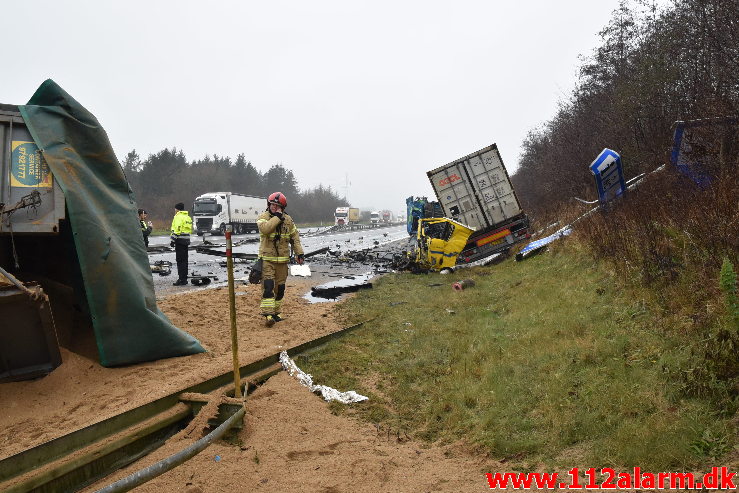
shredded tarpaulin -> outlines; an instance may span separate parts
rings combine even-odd
[[[345,404],[353,403],[368,400],[368,397],[359,394],[354,391],[341,392],[333,388],[323,385],[315,385],[312,380],[312,376],[302,371],[288,355],[286,351],[281,351],[279,358],[280,362],[284,370],[290,375],[298,380],[302,385],[307,387],[313,392],[321,394],[324,399],[329,402],[334,401],[338,401]]]

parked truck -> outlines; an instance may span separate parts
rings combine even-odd
[[[345,225],[358,224],[360,217],[360,212],[358,208],[346,207],[337,207],[335,213],[335,225],[343,226]]]
[[[383,210],[380,215],[380,221],[385,224],[392,224],[393,220],[393,216],[391,211],[387,210]]]
[[[458,258],[456,263],[468,263],[507,250],[514,244],[529,237],[529,221],[521,207],[496,144],[485,148],[427,172],[428,177],[445,216],[468,226],[474,230]]]
[[[214,192],[203,194],[196,198],[193,207],[193,229],[199,236],[206,233],[217,234],[225,234],[227,224],[232,226],[234,234],[240,234],[250,232],[257,232],[257,219],[260,213],[266,209],[266,199],[229,192]]]

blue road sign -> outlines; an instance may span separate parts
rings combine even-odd
[[[622,194],[626,189],[621,160],[620,155],[614,151],[606,148],[598,156],[590,166],[590,170],[594,174],[598,191],[599,201],[603,204]]]

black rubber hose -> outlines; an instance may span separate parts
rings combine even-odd
[[[219,426],[212,432],[183,450],[152,465],[136,472],[97,491],[96,493],[115,493],[128,491],[152,479],[161,475],[186,461],[196,455],[222,436],[240,419],[242,419],[246,410],[242,407],[227,420]]]

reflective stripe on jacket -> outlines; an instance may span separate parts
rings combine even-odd
[[[292,245],[292,250],[294,255],[302,255],[304,252],[300,240],[298,230],[290,216],[283,213],[284,220],[280,222],[279,218],[265,211],[257,218],[257,223],[260,235],[259,257],[266,261],[281,263],[288,263],[290,255],[290,245]]]
[[[144,220],[140,220],[140,225],[143,236],[145,237],[149,236],[152,231],[152,226],[148,226]]]
[[[189,239],[190,233],[192,233],[192,220],[187,211],[178,211],[174,216],[171,227],[171,239],[175,240],[178,238],[185,238]]]

